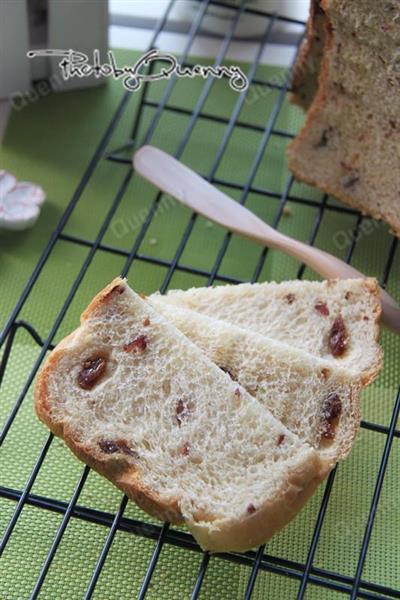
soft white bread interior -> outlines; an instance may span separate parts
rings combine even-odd
[[[156,295],[150,299],[156,309],[197,345],[215,363],[226,373],[226,377],[236,381],[255,397],[278,419],[289,429],[316,449],[333,464],[342,459],[350,452],[360,421],[360,385],[347,370],[288,345],[223,321],[217,320],[200,313],[161,301],[162,296]]]
[[[206,288],[193,288],[186,291],[172,290],[164,296],[157,294],[150,297],[159,298],[158,303],[172,303],[177,306],[197,311],[217,319],[223,320],[285,343],[330,361],[347,369],[365,385],[376,377],[381,367],[382,352],[378,342],[381,309],[378,284],[374,278],[364,279],[328,280],[320,282],[308,281],[271,282],[258,284],[229,285]]]
[[[330,462],[324,460],[312,447],[290,431],[240,385],[229,378],[195,345],[154,309],[152,305],[135,294],[122,279],[116,279],[94,299],[82,316],[81,325],[52,352],[39,375],[35,390],[36,409],[39,416],[55,434],[61,436],[78,457],[107,477],[150,514],[175,523],[186,523],[202,547],[211,551],[246,550],[262,543],[294,517],[330,469]]]

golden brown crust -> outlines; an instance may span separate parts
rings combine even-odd
[[[326,83],[328,79],[329,71],[329,52],[333,46],[333,34],[332,29],[329,25],[329,14],[327,5],[323,2],[321,4],[327,17],[326,32],[323,56],[321,64],[321,68],[319,78],[319,85],[317,93],[311,106],[307,114],[306,122],[302,129],[295,139],[290,143],[288,148],[292,151],[298,146],[305,135],[304,132],[306,128],[310,123],[314,117],[314,115],[318,113],[326,98]]]
[[[320,67],[320,59],[312,55],[316,50],[318,30],[325,29],[317,25],[319,19],[324,19],[323,11],[320,8],[318,0],[311,0],[310,5],[310,10],[306,28],[306,35],[300,47],[299,53],[293,69],[292,84],[292,91],[289,95],[289,101],[299,106],[305,110],[309,108],[317,89]],[[310,98],[305,94],[300,92],[301,88],[307,86],[312,86],[312,94]],[[322,44],[324,40],[324,36],[322,36]]]
[[[299,91],[303,81],[304,75],[305,64],[309,55],[311,46],[311,37],[309,25],[310,21],[308,21],[306,38],[304,39],[299,51],[293,70],[291,85],[292,90],[289,94],[289,101],[293,104],[297,105],[304,110],[307,110],[308,104],[302,97]]]
[[[112,294],[122,292],[126,282],[126,279],[122,279],[121,277],[117,277],[101,291],[95,296],[88,306],[81,315],[80,322],[82,323],[95,313],[99,309],[107,302],[111,300]]]
[[[292,91],[289,95],[289,98],[292,103],[297,104],[302,108],[306,108],[301,98],[297,92],[303,81],[304,73],[306,62],[310,54],[311,50],[315,24],[314,20],[315,14],[315,6],[316,0],[311,0],[309,14],[306,27],[306,34],[301,44],[299,52],[295,63],[293,69],[292,81],[291,82]]]
[[[87,464],[94,470],[105,477],[122,491],[148,514],[163,521],[167,521],[177,524],[183,523],[183,518],[176,499],[172,500],[168,503],[161,499],[154,491],[143,485],[140,479],[140,472],[123,457],[114,458],[110,457],[105,458],[95,455],[92,447],[86,447],[75,440],[69,433],[64,431],[62,437],[75,455],[82,461]]]
[[[190,528],[202,548],[214,552],[235,551],[242,552],[258,546],[269,540],[272,536],[294,518],[330,471],[332,465],[319,459],[316,453],[312,453],[303,463],[300,467],[294,468],[289,475],[285,489],[272,500],[267,502],[253,513],[240,520],[222,522],[218,529],[212,530],[205,524],[191,525]]]
[[[361,382],[364,388],[376,379],[383,365],[383,350],[379,344],[380,338],[380,324],[382,312],[382,307],[380,297],[380,288],[376,279],[370,278],[366,278],[365,283],[365,287],[367,288],[374,298],[374,307],[373,311],[374,321],[374,331],[375,333],[374,340],[377,344],[376,359],[374,364],[369,371],[363,373],[361,380]]]

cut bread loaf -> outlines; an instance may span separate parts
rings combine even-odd
[[[297,179],[316,186],[359,210],[364,214],[387,221],[395,235],[400,236],[400,5],[398,1],[377,0],[373,2],[368,0],[358,3],[341,0],[321,0],[321,6],[326,16],[326,37],[317,93],[308,112],[304,127],[289,146],[287,152],[289,167]]]
[[[333,464],[347,456],[352,446],[360,421],[359,385],[347,370],[333,365],[329,362],[262,335],[178,306],[160,301],[162,296],[153,296],[151,300],[156,309],[190,339],[230,378],[239,383],[291,431],[319,451],[322,457]]]
[[[186,523],[202,547],[210,551],[245,550],[263,543],[295,515],[330,469],[330,462],[322,458],[312,447],[290,431],[240,385],[233,381],[207,358],[204,353],[153,308],[150,302],[141,299],[120,279],[116,279],[95,298],[81,317],[81,326],[57,346],[44,365],[35,387],[35,402],[38,415],[56,435],[62,437],[77,456],[111,481],[150,514],[173,523]]]
[[[375,279],[351,279],[347,280],[330,280],[321,282],[303,281],[294,281],[278,283],[246,284],[219,286],[211,288],[194,288],[186,291],[174,290],[163,296],[157,294],[150,297],[160,303],[170,303],[205,314],[288,344],[345,368],[365,385],[376,377],[382,363],[382,352],[378,343],[380,314],[381,310],[378,285]]]
[[[298,105],[305,110],[309,108],[316,94],[318,87],[318,82],[325,40],[325,15],[319,4],[319,0],[311,0],[310,5],[310,12],[307,24],[306,35],[301,45],[297,59],[294,65],[291,88],[290,101]]]

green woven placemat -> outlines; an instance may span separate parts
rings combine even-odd
[[[0,323],[2,327],[58,221],[123,93],[119,83],[110,81],[105,86],[89,90],[47,95],[12,115],[1,152],[1,167],[10,170],[20,179],[33,180],[44,187],[49,197],[35,229],[14,235],[0,232]],[[354,575],[385,440],[384,435],[363,429],[348,461],[340,464],[313,565],[349,576]],[[29,597],[63,516],[26,504],[0,561],[0,600],[21,600]],[[108,528],[71,518],[44,583],[40,598],[51,600],[82,599],[108,533]],[[399,440],[395,438],[362,579],[400,590],[398,541],[400,537]],[[90,249],[58,240],[20,316],[31,323],[42,337],[46,338]],[[108,555],[93,597],[99,600],[125,600],[137,596],[156,542],[118,531]],[[23,489],[49,433],[35,418],[30,388],[0,451],[0,485],[17,490]],[[64,232],[94,240],[126,172],[126,167],[103,160],[98,166]],[[147,594],[150,599],[187,599],[193,590],[202,554],[165,544]],[[385,367],[377,382],[364,391],[363,418],[388,426],[400,377],[400,338],[384,331]],[[53,440],[31,493],[69,502],[83,469],[60,440]],[[154,188],[134,176],[102,241],[129,250],[154,196]],[[5,423],[41,350],[24,330],[18,330],[0,392],[0,428]],[[155,217],[140,247],[140,253],[168,261],[173,257],[191,213],[181,206],[167,204]],[[323,491],[323,485],[298,518],[267,544],[266,553],[302,563],[306,560]],[[124,258],[98,250],[57,333],[56,341],[77,325],[80,312],[95,293],[123,268]],[[212,556],[201,591],[200,598],[230,600],[243,597],[251,569]],[[240,183],[245,182],[262,133],[237,128],[232,137],[216,175]],[[201,173],[209,172],[224,131],[224,125],[198,120],[181,159]],[[199,217],[182,256],[181,264],[208,270],[212,267],[225,232]],[[381,277],[391,242],[386,226],[381,223],[359,237],[352,263],[366,273]],[[282,193],[288,174],[284,154],[287,138],[272,136],[254,184]],[[315,244],[341,257],[345,255],[347,241],[356,217],[326,210]],[[219,272],[226,276],[251,279],[261,248],[234,235]],[[111,512],[117,511],[122,494],[92,471],[78,500],[79,505]],[[278,600],[296,597],[298,581],[275,574],[259,572],[253,598]],[[289,213],[281,218],[279,229],[307,241],[319,208],[288,202]],[[176,151],[190,118],[164,111],[152,143],[172,153]],[[243,107],[240,120],[265,125],[280,92],[257,87]],[[127,277],[137,291],[152,292],[160,287],[168,268],[135,259]],[[281,280],[296,277],[298,262],[278,252],[270,251],[259,280]],[[225,81],[215,82],[204,111],[228,117],[237,97]],[[181,80],[169,101],[176,106],[192,109],[204,83],[199,80]],[[247,205],[268,222],[272,221],[280,199],[250,193]],[[127,142],[138,97],[134,95],[109,144],[109,150]],[[275,127],[295,133],[303,120],[300,111],[285,103]],[[205,284],[205,278],[176,270],[169,287],[186,287]],[[396,255],[387,289],[400,300],[400,253]],[[0,498],[0,533],[4,533],[17,503]],[[331,599],[340,594],[309,584],[306,598]],[[321,201],[321,192],[296,183],[291,193]],[[124,515],[155,523],[130,502]],[[144,113],[139,136],[140,140],[156,111],[148,107]],[[282,77],[282,71],[273,67],[260,67],[259,77]],[[151,99],[160,99],[165,83],[150,86]],[[118,59],[125,62],[138,56],[134,53],[118,52]],[[307,269],[304,277],[315,278]]]

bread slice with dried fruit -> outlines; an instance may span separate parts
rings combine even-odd
[[[285,343],[331,362],[350,371],[355,379],[360,379],[365,385],[376,377],[381,367],[382,352],[378,342],[381,309],[378,283],[372,279],[327,280],[322,282],[302,281],[275,282],[219,286],[211,288],[193,288],[187,291],[173,290],[164,296],[154,295],[150,299],[157,298],[160,303],[171,303],[181,307],[191,309]]]
[[[173,523],[185,523],[203,548],[213,551],[246,550],[262,543],[294,517],[330,469],[330,463],[323,460],[313,448],[291,432],[242,387],[228,378],[195,345],[154,309],[150,303],[137,296],[122,279],[116,279],[93,300],[82,316],[81,325],[52,352],[39,376],[35,390],[35,402],[38,415],[56,435],[62,437],[77,456],[111,481],[150,514]]]
[[[311,0],[310,5],[310,12],[307,24],[306,35],[300,47],[299,53],[294,66],[291,87],[290,101],[298,105],[305,110],[309,108],[318,90],[318,83],[325,41],[325,35],[326,23],[325,14],[321,8],[318,0]]]
[[[396,236],[400,236],[400,79],[399,71],[400,57],[398,49],[400,45],[400,3],[394,1],[378,0],[361,4],[339,0],[320,0],[327,24],[326,35],[318,91],[308,112],[305,124],[299,134],[288,147],[287,153],[289,167],[297,179],[316,186],[366,214],[386,221]]]
[[[163,302],[160,294],[151,298],[152,305],[191,340],[221,369],[226,373],[226,377],[240,384],[290,430],[316,449],[322,457],[334,464],[348,455],[359,427],[360,417],[360,386],[347,370],[333,365],[329,362],[257,333],[179,306]]]

